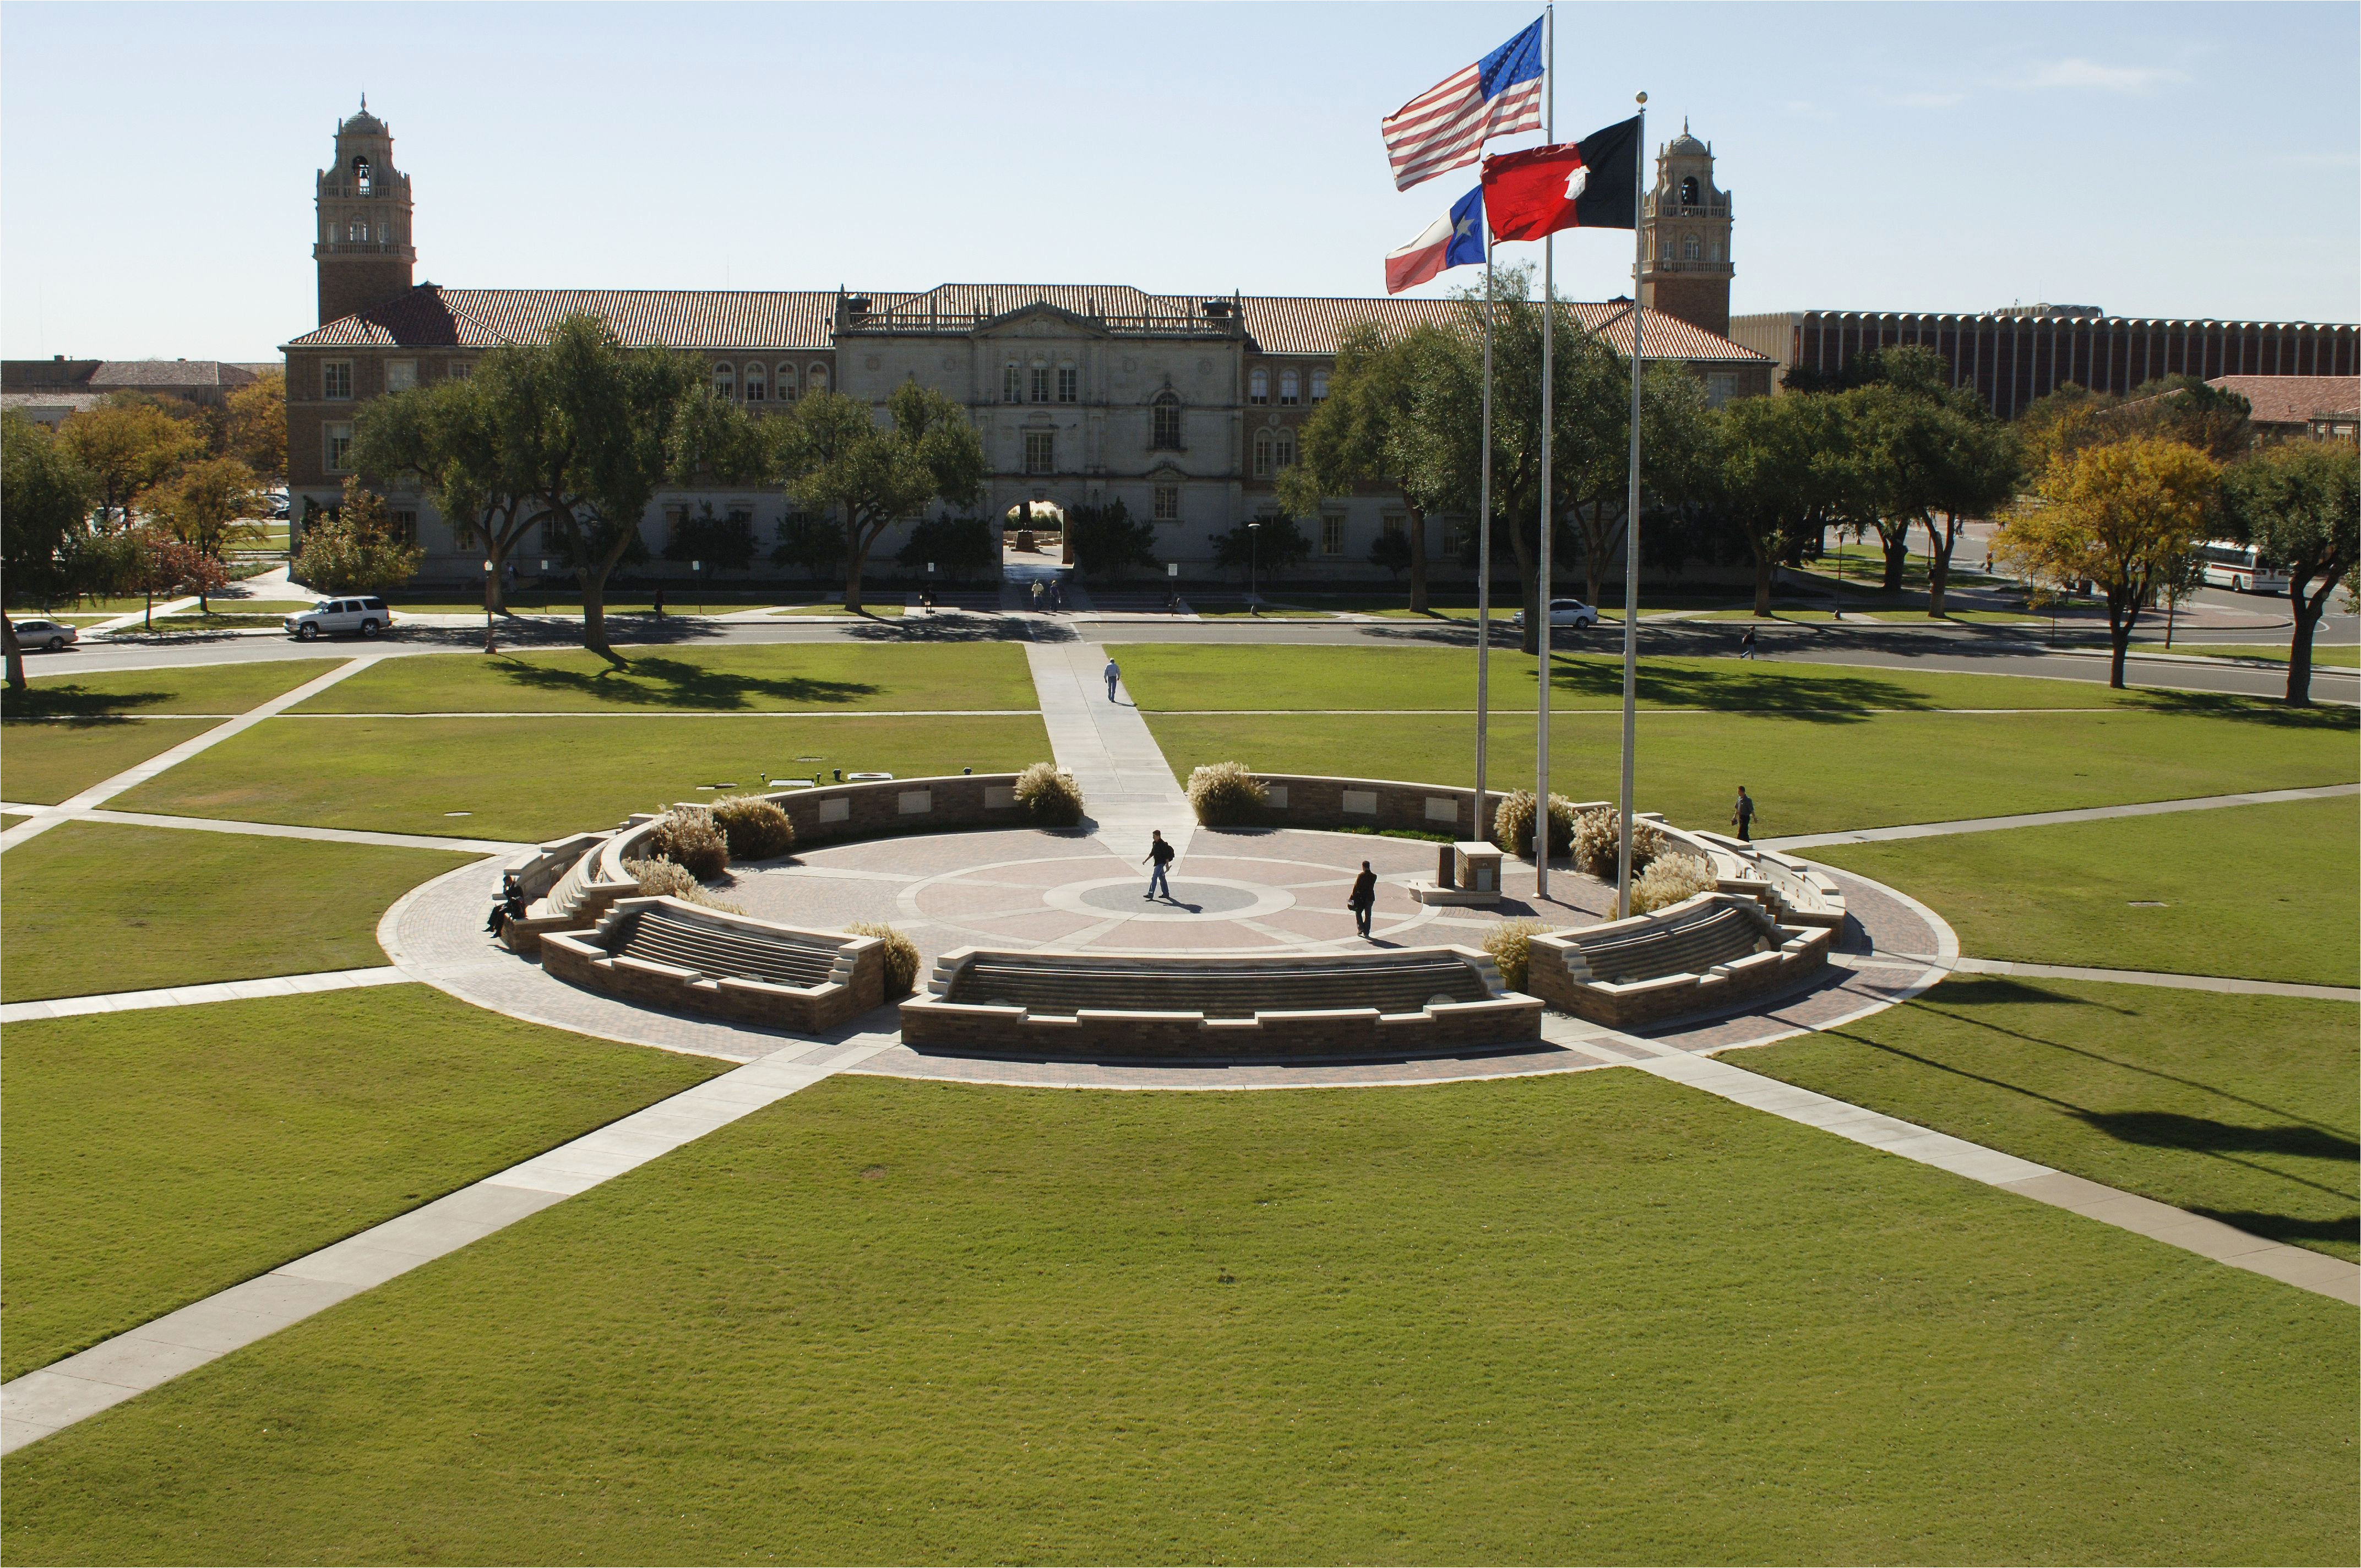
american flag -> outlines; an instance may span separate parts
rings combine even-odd
[[[1543,20],[1537,21],[1478,61],[1455,72],[1385,119],[1381,126],[1398,190],[1406,190],[1437,174],[1477,161],[1486,138],[1542,127]]]

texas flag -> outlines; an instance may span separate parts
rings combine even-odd
[[[1482,187],[1478,187],[1456,202],[1446,215],[1439,218],[1412,243],[1388,255],[1385,259],[1387,292],[1391,295],[1430,280],[1450,267],[1483,262],[1486,255],[1485,221]]]
[[[1571,227],[1632,228],[1635,224],[1634,206],[1639,180],[1639,121],[1636,117],[1604,128],[1576,143],[1544,146],[1484,159],[1482,188],[1496,240],[1531,240]]]

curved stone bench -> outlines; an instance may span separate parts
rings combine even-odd
[[[694,905],[672,897],[631,897],[615,902],[591,931],[543,933],[538,940],[545,971],[570,983],[645,1003],[804,1034],[832,1029],[883,1003],[884,977],[884,943],[878,938],[789,927]]]
[[[1069,1059],[1409,1055],[1512,1044],[1533,1039],[1540,1030],[1541,1001],[1506,989],[1491,959],[1475,948],[1451,947],[1395,951],[1238,958],[957,949],[939,959],[926,992],[900,1008],[905,1044],[957,1053]]]
[[[1834,927],[1782,926],[1750,894],[1718,891],[1700,894],[1663,910],[1576,930],[1537,935],[1531,939],[1527,986],[1549,1003],[1589,1021],[1622,1027],[1688,1014],[1722,1010],[1743,999],[1787,988],[1823,967],[1836,933]]]

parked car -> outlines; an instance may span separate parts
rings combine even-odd
[[[365,638],[374,638],[392,625],[393,616],[382,598],[372,597],[321,599],[309,609],[284,617],[284,630],[301,641],[312,641],[322,635],[355,633]]]
[[[78,630],[74,626],[48,620],[17,620],[15,624],[20,645],[24,647],[38,647],[55,652],[78,641]]]
[[[1550,621],[1551,627],[1593,628],[1598,623],[1598,613],[1594,608],[1576,598],[1558,598],[1551,600]],[[1522,627],[1525,618],[1523,610],[1520,609],[1513,618],[1512,624]]]

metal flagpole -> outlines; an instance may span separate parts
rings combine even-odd
[[[1635,741],[1636,630],[1640,554],[1639,542],[1642,471],[1641,448],[1642,337],[1643,316],[1640,297],[1640,276],[1643,266],[1642,190],[1644,176],[1644,93],[1636,94],[1640,109],[1634,141],[1634,269],[1632,276],[1632,346],[1623,655],[1623,702],[1621,748],[1618,919],[1631,916]]]
[[[1479,841],[1489,839],[1491,814],[1488,795],[1489,592],[1491,564],[1491,535],[1490,532],[1494,267],[1488,212],[1485,222],[1486,260],[1482,406],[1482,445],[1479,494],[1478,642],[1475,776],[1476,806],[1472,838]]]
[[[1551,614],[1552,587],[1554,367],[1554,234],[1544,237],[1543,334],[1542,362],[1542,441],[1539,564],[1538,695],[1536,742],[1536,783],[1533,829],[1533,855],[1536,871],[1536,897],[1545,901],[1549,895],[1549,732],[1552,637]],[[1544,9],[1544,140],[1554,144],[1554,5]]]

